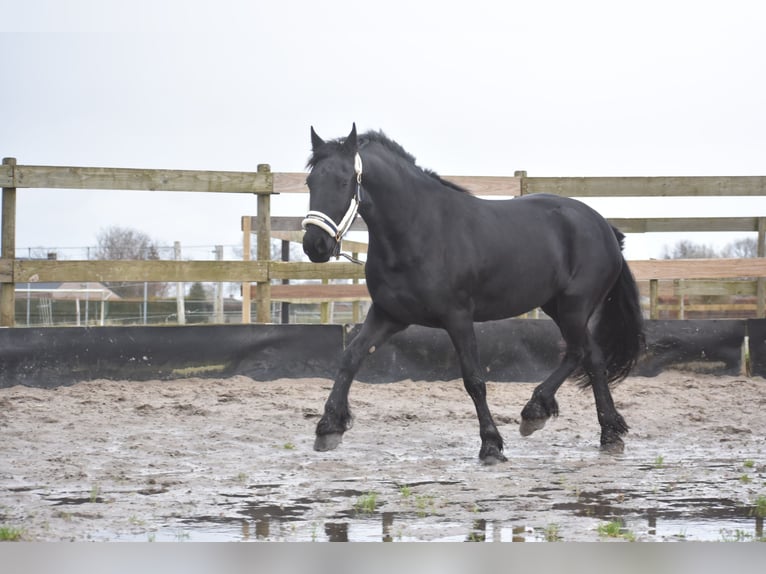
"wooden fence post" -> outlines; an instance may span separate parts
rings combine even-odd
[[[281,260],[284,262],[290,262],[290,242],[282,239],[281,246]],[[283,301],[281,307],[281,315],[280,319],[282,324],[289,324],[289,314],[290,306],[289,302]],[[282,285],[289,285],[289,279],[282,279]]]
[[[527,186],[527,172],[523,170],[518,170],[514,172],[514,177],[520,178],[519,187],[520,190],[519,195],[522,196],[526,195],[528,193]]]
[[[176,303],[178,324],[182,325],[186,325],[185,312],[185,295],[184,291],[185,287],[183,282],[176,282]],[[181,243],[178,241],[174,241],[174,261],[182,261]]]
[[[268,263],[271,258],[270,244],[271,240],[270,203],[270,194],[258,194],[257,211],[257,257],[258,261]],[[263,282],[258,282],[256,286],[256,322],[261,323],[271,323],[271,299],[270,278]],[[259,173],[267,173],[271,170],[269,164],[259,164],[257,169]]]
[[[243,243],[243,261],[251,261],[251,243],[252,221],[250,216],[243,216],[241,220],[242,221]],[[251,322],[251,283],[247,281],[242,283],[242,324],[248,324]]]
[[[656,279],[650,279],[650,319],[659,319],[658,303],[659,281]]]
[[[16,211],[16,187],[3,187],[2,192],[2,225],[1,254],[2,258],[11,261],[15,259]],[[15,327],[15,284],[11,282],[0,284],[0,326],[7,327]],[[2,165],[16,166],[16,158],[3,158]]]

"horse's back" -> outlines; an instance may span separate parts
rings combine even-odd
[[[477,308],[479,320],[504,315],[522,313],[562,295],[580,296],[600,291],[606,293],[618,276],[623,262],[618,240],[610,224],[594,210],[582,202],[564,197],[540,194],[498,202],[489,202],[487,213],[481,215],[482,225],[478,228],[474,256],[485,262],[477,288],[479,296]]]

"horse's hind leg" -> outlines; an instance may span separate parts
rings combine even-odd
[[[318,451],[334,450],[340,443],[344,432],[351,426],[352,418],[348,403],[348,394],[355,375],[365,358],[395,333],[404,329],[406,325],[395,322],[373,304],[369,310],[360,333],[353,339],[342,355],[340,367],[330,394],[325,404],[324,414],[317,425],[314,449]]]
[[[486,384],[481,375],[476,338],[471,319],[463,321],[456,321],[448,331],[459,358],[465,387],[475,405],[480,427],[481,446],[479,456],[480,460],[485,464],[494,464],[507,461],[503,453],[503,440],[493,420],[486,398]]]
[[[582,348],[567,345],[566,352],[559,366],[539,385],[535,389],[532,396],[523,409],[521,414],[522,418],[519,429],[522,436],[527,436],[544,427],[549,418],[559,414],[558,404],[555,398],[555,394],[559,388],[578,366],[582,357]]]
[[[557,416],[559,412],[555,394],[564,381],[571,375],[580,364],[585,353],[584,348],[587,336],[587,316],[581,312],[560,312],[560,307],[557,301],[553,301],[542,308],[558,325],[564,338],[566,345],[565,353],[558,367],[539,385],[535,389],[532,396],[523,409],[521,414],[522,418],[519,429],[522,436],[527,436],[543,428],[550,417]]]
[[[628,433],[628,426],[615,407],[608,383],[606,367],[602,352],[596,345],[592,345],[589,352],[585,358],[584,364],[586,373],[593,390],[596,406],[598,420],[601,427],[601,436],[600,440],[601,450],[611,453],[622,453],[624,449],[624,443],[620,436]]]

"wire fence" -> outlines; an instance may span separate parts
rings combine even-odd
[[[48,259],[71,260],[94,260],[98,251],[98,246],[39,246],[17,247],[15,253],[16,259]],[[181,259],[186,260],[198,261],[215,260],[219,257],[223,260],[242,260],[243,251],[241,243],[230,245],[181,245]],[[160,245],[156,247],[160,260],[175,260],[175,245]]]

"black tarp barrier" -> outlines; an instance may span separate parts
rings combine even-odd
[[[229,376],[235,374],[248,374],[264,380],[317,376],[332,377],[336,369],[337,360],[343,344],[343,328],[338,325],[212,325],[208,326],[158,327],[26,328],[0,329],[0,388],[18,384],[39,387],[51,387],[100,378],[138,380],[169,379],[193,376]]]
[[[562,352],[560,331],[551,320],[506,320],[479,324],[475,326],[481,364],[485,366],[487,380],[503,382],[514,381],[534,381],[545,377],[557,366]],[[395,335],[383,346],[368,357],[357,375],[357,380],[378,383],[407,379],[433,381],[460,378],[460,370],[455,351],[447,334],[444,330],[415,326],[411,326],[404,331]],[[361,326],[356,326],[347,334],[347,342],[355,337]]]
[[[320,325],[202,325],[198,326],[158,327],[22,328],[0,329],[0,388],[16,385],[50,387],[99,378],[137,380],[246,375],[256,380],[309,377],[334,377],[344,345],[357,334],[360,326]],[[715,374],[741,374],[742,349],[747,325],[751,330],[750,355],[755,374],[766,376],[766,320],[690,320],[682,321],[647,321],[647,352],[632,374],[652,377],[667,369],[680,368]],[[488,381],[540,381],[556,367],[563,349],[558,329],[551,320],[512,319],[475,325],[481,360]],[[461,375],[448,335],[440,330],[413,326],[398,334],[366,359],[356,378],[366,382],[387,382],[405,379],[422,380],[452,380]]]
[[[667,369],[686,369],[707,373],[736,375],[742,372],[742,351],[747,323],[743,320],[646,321],[646,352],[631,374],[652,377]],[[555,324],[549,320],[516,320],[512,319],[476,325],[477,340],[482,364],[487,367],[487,380],[500,382],[519,381],[540,381],[556,368],[563,352],[563,341]],[[459,378],[460,372],[456,357],[448,336],[443,330],[412,326],[391,338],[387,344],[368,358],[358,373],[357,380],[369,382],[387,382],[410,378],[416,380],[448,380]],[[356,325],[346,337],[349,342],[356,334],[360,327]]]
[[[752,319],[747,321],[748,343],[748,350],[750,362],[750,373],[754,376],[766,377],[766,319]]]
[[[746,320],[655,320],[646,322],[647,351],[632,374],[643,376],[652,377],[667,369],[679,369],[724,375],[737,375],[743,373],[742,354],[747,324]]]

